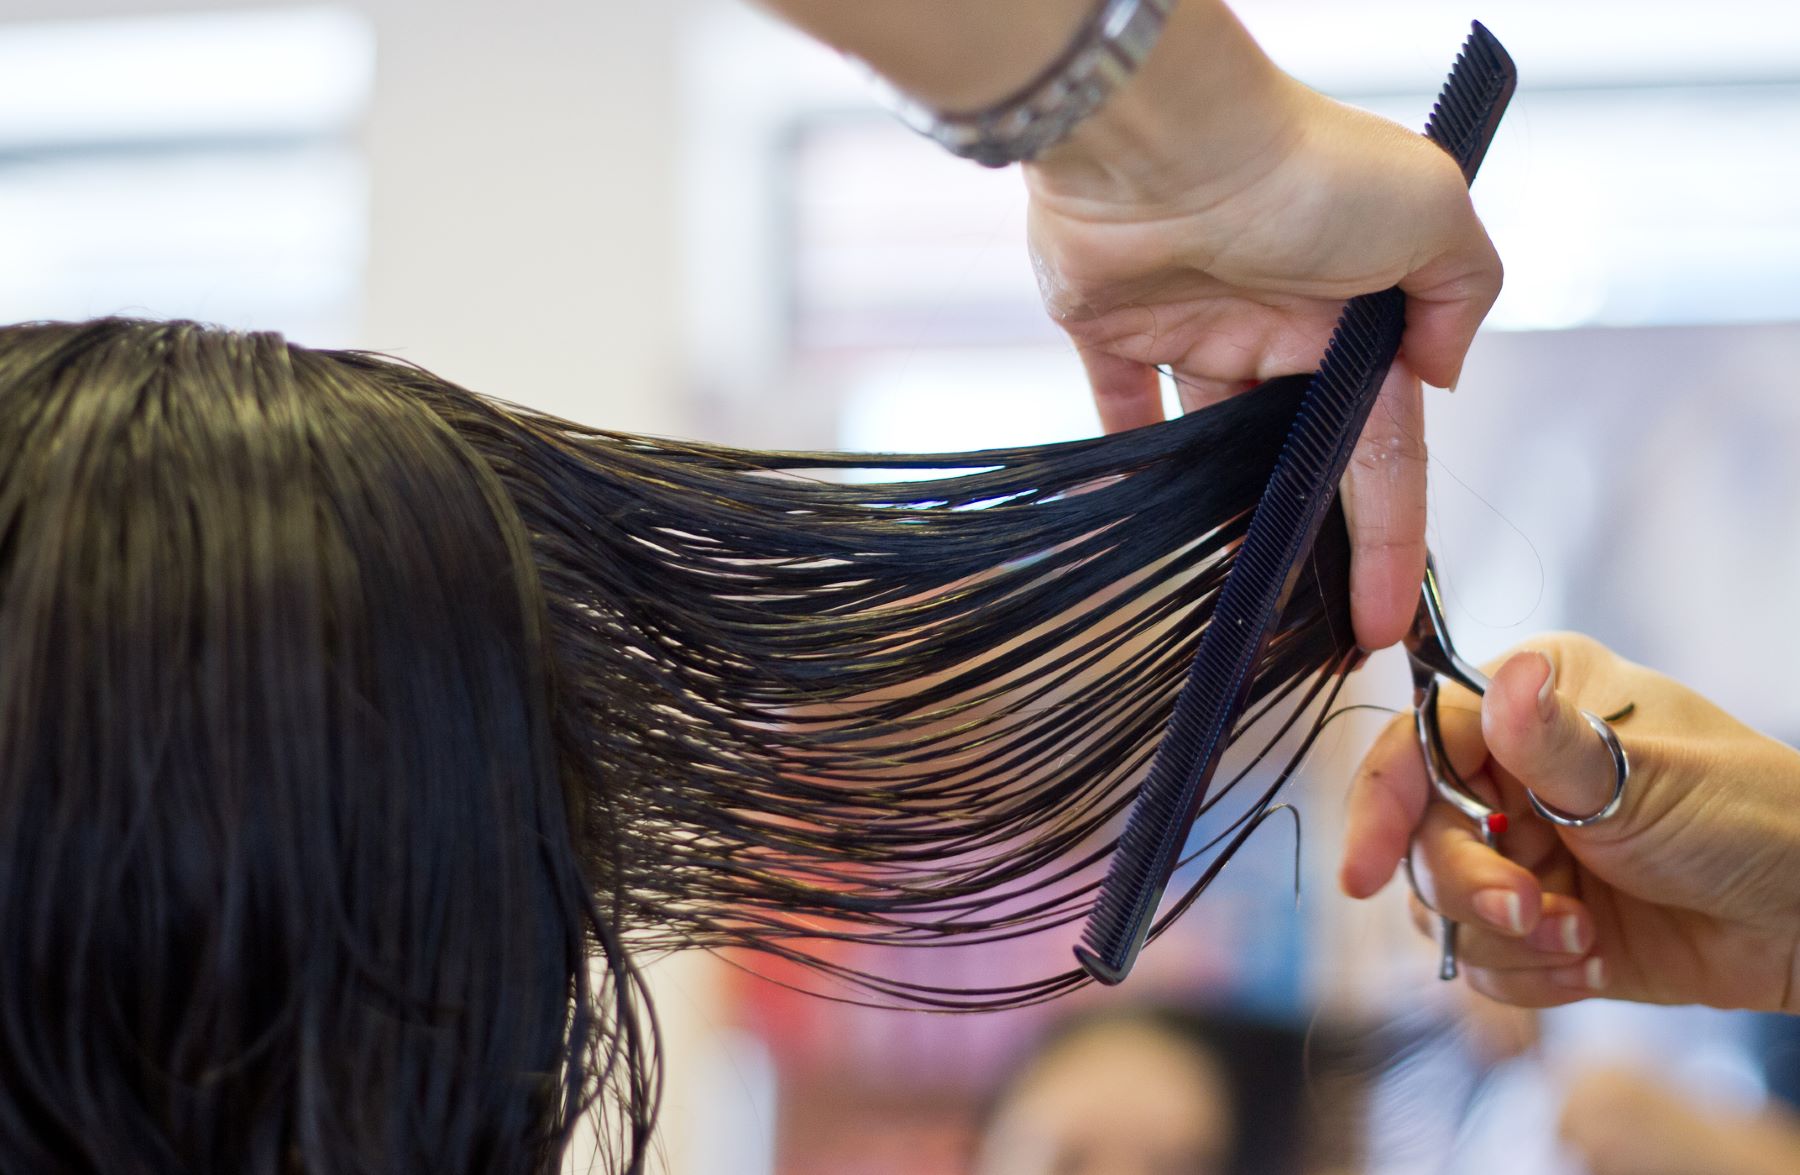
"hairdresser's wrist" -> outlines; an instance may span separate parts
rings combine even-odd
[[[1004,100],[1034,80],[1065,51],[1094,12],[1097,0],[758,0],[785,19],[841,51],[861,60],[898,90],[932,110],[956,112],[980,111]]]
[[[1025,167],[1034,194],[1059,200],[1122,203],[1167,202],[1173,209],[1192,210],[1239,191],[1280,161],[1303,134],[1308,104],[1323,100],[1280,71],[1260,49],[1229,9],[1217,0],[1177,0],[1160,40],[1140,70],[1062,143]]]

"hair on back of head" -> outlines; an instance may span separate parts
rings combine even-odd
[[[823,943],[971,944],[1056,928],[1083,915],[1120,813],[1146,766],[1305,381],[1291,378],[1164,425],[1071,444],[931,456],[765,453],[607,433],[489,400],[395,360],[176,323],[106,320],[0,328],[0,924],[12,945],[0,958],[0,1169],[83,1172],[550,1172],[582,1115],[601,1113],[613,1170],[641,1169],[657,1096],[656,1038],[634,959],[679,946],[741,947],[809,963],[837,997],[947,1008],[1013,1007],[1079,986],[1078,970],[964,989],[847,969]],[[1305,722],[1351,663],[1342,519],[1329,523],[1258,676],[1255,704],[1279,726]],[[1193,895],[1268,809],[1285,770],[1251,800]]]

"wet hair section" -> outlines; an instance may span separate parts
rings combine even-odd
[[[0,1169],[551,1172],[576,1121],[597,1111],[612,1170],[642,1169],[657,1096],[656,1034],[634,960],[680,947],[739,948],[803,964],[832,998],[965,1010],[1032,1004],[1085,983],[1078,969],[954,988],[870,973],[834,961],[837,942],[940,948],[1058,930],[1085,915],[1126,807],[1148,763],[1306,380],[1293,377],[1163,425],[1090,441],[977,453],[892,456],[753,452],[604,432],[486,399],[396,360],[183,324],[113,320],[0,328],[0,931]],[[1334,513],[1258,673],[1248,743],[1288,729],[1304,746],[1352,659],[1346,535]],[[1220,864],[1267,809],[1299,753],[1284,749],[1218,847]]]
[[[584,860],[598,891],[647,946],[740,946],[804,962],[832,997],[956,1010],[1031,1004],[1086,983],[1078,968],[975,988],[936,986],[840,967],[826,944],[973,945],[1063,927],[1085,915],[1124,809],[1146,768],[1307,380],[1293,377],[1176,421],[1110,437],[1018,449],[915,455],[756,452],[602,432],[485,400],[375,357],[345,360],[392,372],[494,466],[530,532],[549,604],[560,744],[573,795],[585,803]],[[1251,704],[1259,733],[1312,719],[1354,656],[1348,610],[1348,541],[1335,513],[1260,669]],[[1232,848],[1269,806],[1284,770],[1224,833]]]

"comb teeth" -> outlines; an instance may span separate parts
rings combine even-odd
[[[1243,707],[1270,627],[1278,618],[1294,573],[1336,494],[1336,485],[1397,349],[1404,321],[1404,298],[1397,289],[1352,299],[1344,310],[1320,368],[1310,384],[1224,588],[1145,783],[1131,811],[1076,954],[1083,968],[1103,983],[1118,983],[1130,969],[1206,792],[1209,780]]]
[[[1516,67],[1504,48],[1488,29],[1476,21],[1458,56],[1450,75],[1426,123],[1425,134],[1454,158],[1467,180],[1472,181],[1516,83]]]
[[[1218,601],[1145,782],[1139,791],[1075,953],[1080,965],[1101,983],[1116,984],[1127,975],[1151,930],[1157,907],[1253,684],[1254,672],[1305,555],[1314,540],[1398,347],[1404,326],[1405,296],[1393,289],[1349,300],[1304,397]],[[1426,135],[1452,155],[1468,179],[1473,179],[1516,83],[1513,62],[1490,32],[1477,22],[1464,45],[1427,124]]]

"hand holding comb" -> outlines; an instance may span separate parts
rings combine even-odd
[[[1147,777],[1132,808],[1075,954],[1082,968],[1102,983],[1117,984],[1128,974],[1152,929],[1158,906],[1248,699],[1260,660],[1337,491],[1353,450],[1401,342],[1406,297],[1395,288],[1349,300],[1294,418],[1287,440],[1254,514]],[[1448,152],[1472,182],[1516,85],[1515,65],[1493,34],[1476,22],[1427,121],[1425,136]]]

